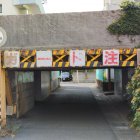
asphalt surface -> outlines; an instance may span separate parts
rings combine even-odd
[[[17,133],[15,137],[10,137],[0,138],[0,140],[12,140],[10,139],[19,140],[140,140],[135,131],[135,130],[129,128],[129,123],[127,119],[128,109],[127,105],[123,102],[120,96],[112,95],[106,96],[100,91],[96,88],[95,84],[75,84],[67,82],[61,85],[61,88],[54,92],[49,96],[47,100],[43,102],[37,103],[34,109],[32,110],[19,120],[21,124],[21,126]]]

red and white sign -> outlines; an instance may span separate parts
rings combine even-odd
[[[119,50],[103,50],[103,66],[118,66],[119,64]]]
[[[83,50],[71,50],[70,53],[70,66],[85,66],[85,51]]]
[[[36,55],[37,61],[37,67],[52,67],[52,51],[37,51]]]
[[[10,67],[8,68],[13,67],[18,68],[20,65],[20,52],[18,51],[5,51],[4,54],[4,66],[6,67]]]

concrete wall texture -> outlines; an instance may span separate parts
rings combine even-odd
[[[21,117],[23,115],[27,112],[34,107],[35,101],[42,101],[46,99],[51,93],[51,91],[53,91],[60,86],[60,84],[58,78],[55,76],[57,72],[53,72],[52,81],[51,78],[51,72],[49,71],[40,71],[28,72],[30,71],[25,72],[13,71],[8,71],[8,75],[12,92],[13,99],[13,103],[17,105],[17,117]]]
[[[114,93],[117,94],[122,94],[122,85],[123,87],[122,80],[122,70],[120,69],[114,69]],[[127,80],[127,82],[128,82],[128,81]]]
[[[35,97],[36,101],[41,101],[46,99],[49,95],[51,90],[51,86],[50,81],[51,83],[50,78],[50,73],[52,72],[46,71],[36,71],[35,73],[34,71],[35,87],[34,85],[35,91]]]
[[[53,49],[58,48],[114,48],[118,48],[133,47],[140,44],[140,36],[134,36],[132,39],[132,36],[119,36],[119,42],[116,36],[109,34],[106,28],[116,19],[120,16],[120,11],[104,11],[100,12],[94,12],[72,13],[51,14],[33,15],[29,15],[7,16],[0,16],[0,26],[6,31],[7,35],[7,40],[6,44],[1,49],[16,48],[35,48],[40,49],[40,48],[44,49],[49,48]]]
[[[19,98],[20,102],[20,107],[22,107],[22,101],[26,99],[27,102],[31,101],[33,102],[31,104],[35,104],[33,103],[34,96],[30,94],[33,94],[34,88],[34,83],[33,72],[24,72],[12,71],[8,70],[8,77],[10,82],[11,92],[12,90],[13,102],[15,105],[18,101],[17,96],[20,95],[19,97],[21,98]],[[30,107],[28,106],[30,109],[31,107],[30,105]],[[28,110],[26,107],[26,111]],[[25,106],[29,104],[25,103],[27,104]]]
[[[92,72],[89,71],[85,72],[80,72],[79,70],[78,75],[77,77],[77,72],[73,72],[72,74],[73,78],[73,82],[86,83],[95,83],[96,81],[96,71],[92,71]]]
[[[58,79],[59,73],[59,71],[52,71],[51,74],[51,91],[53,91],[57,89],[59,86],[60,88],[60,80]]]
[[[17,112],[17,117],[21,117],[23,115],[27,112],[34,107],[35,100],[34,89],[34,76],[33,72],[20,72],[16,71],[15,73],[16,89],[16,96]]]

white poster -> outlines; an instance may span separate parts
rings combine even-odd
[[[20,52],[18,51],[5,51],[4,54],[4,66],[7,67],[12,68],[16,68],[20,67]]]
[[[103,66],[119,66],[119,50],[103,50]]]
[[[37,51],[36,53],[37,63],[37,67],[52,67],[52,51]]]
[[[70,66],[85,66],[85,51],[83,50],[71,50],[70,53]]]

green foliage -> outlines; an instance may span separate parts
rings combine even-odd
[[[132,113],[133,117],[133,126],[139,128],[140,128],[140,67],[138,67],[135,71],[135,73],[132,78],[131,80],[132,81],[128,83],[127,87],[127,91],[130,95],[131,93],[132,98],[131,103],[131,107],[133,114]]]
[[[116,35],[140,35],[140,3],[132,2],[128,1],[124,1],[121,5],[120,7],[122,8],[122,13],[119,19],[114,22],[110,25],[107,27],[109,28],[107,28],[110,33]]]
[[[139,129],[140,127],[140,111],[137,111],[135,114],[133,121],[133,125],[131,126],[136,127]]]

